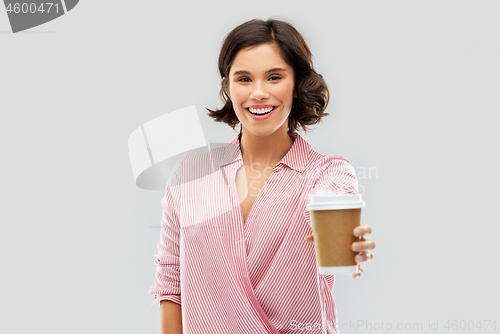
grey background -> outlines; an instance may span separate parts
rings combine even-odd
[[[495,1],[277,1],[138,2],[118,1],[83,1],[65,16],[25,32],[11,34],[6,12],[0,10],[0,88],[2,175],[0,220],[2,333],[159,333],[159,310],[148,293],[155,275],[154,256],[159,236],[160,219],[162,191],[144,191],[134,186],[126,143],[129,134],[141,124],[169,111],[195,104],[209,142],[229,142],[237,132],[206,117],[204,108],[222,106],[218,96],[217,57],[224,36],[237,25],[249,19],[279,16],[293,22],[309,41],[317,70],[327,79],[332,95],[328,118],[305,137],[317,152],[345,155],[355,167],[367,206],[361,219],[375,230],[370,237],[377,242],[374,261],[365,265],[365,274],[358,280],[338,275],[334,290],[340,323],[348,328],[341,333],[365,333],[366,327],[349,328],[349,323],[371,322],[374,332],[391,322],[393,332],[438,332],[428,329],[429,322],[437,323],[441,332],[447,320],[482,322],[482,332],[494,332],[492,322],[485,331],[486,320],[494,321],[500,331],[497,278],[498,194],[498,124],[500,76],[500,26],[497,15],[500,5]],[[403,330],[395,330],[398,323],[403,324]]]

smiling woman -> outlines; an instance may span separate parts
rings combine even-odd
[[[337,313],[333,297],[334,275],[322,275],[318,273],[314,246],[311,242],[312,224],[306,208],[311,196],[321,189],[329,189],[338,194],[358,194],[358,184],[354,169],[346,158],[338,155],[327,155],[316,152],[295,130],[321,122],[330,98],[325,81],[313,68],[311,53],[303,38],[293,26],[281,20],[251,20],[235,28],[225,39],[219,57],[219,69],[222,80],[221,96],[225,106],[219,110],[209,110],[209,116],[232,127],[241,124],[240,132],[227,146],[214,149],[208,153],[190,154],[184,157],[172,172],[162,203],[164,209],[157,259],[157,281],[149,290],[156,297],[153,303],[160,302],[162,311],[162,332],[191,334],[206,333],[288,333],[297,329],[297,324],[315,324],[306,328],[309,333],[336,333]],[[352,231],[357,240],[351,246],[357,250],[355,259],[358,263],[370,260],[374,243],[364,238],[372,229],[363,224]],[[213,172],[205,173],[203,168],[210,168]]]
[[[280,55],[278,47],[274,44],[263,44],[240,51],[235,58],[229,74],[229,90],[228,94],[237,117],[246,131],[259,136],[267,136],[273,133],[281,127],[281,132],[286,136],[287,128],[287,121],[292,107],[294,94],[294,69],[284,61]]]
[[[236,28],[226,37],[220,52],[218,63],[219,72],[222,78],[222,84],[220,95],[225,105],[222,109],[209,110],[208,115],[218,122],[223,122],[229,125],[234,129],[241,121],[237,116],[230,97],[230,88],[235,76],[242,82],[252,83],[251,75],[261,75],[261,80],[264,75],[270,81],[288,79],[287,84],[292,81],[293,89],[293,103],[290,107],[288,122],[288,128],[290,132],[294,132],[300,127],[307,133],[307,126],[319,123],[322,117],[329,115],[325,110],[329,101],[329,91],[326,83],[320,74],[315,71],[312,62],[312,54],[307,44],[301,35],[291,24],[278,20],[270,19],[266,21],[254,20],[246,22]],[[252,57],[256,64],[244,63],[250,66],[255,65],[253,74],[249,69],[241,68],[240,63]],[[274,63],[264,56],[271,55],[276,62]],[[258,64],[265,60],[266,64]],[[250,51],[250,54],[242,54]]]

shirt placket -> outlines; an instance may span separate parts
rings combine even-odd
[[[237,170],[243,165],[242,159],[230,165],[230,173],[226,173],[228,179],[231,199],[233,203],[237,203],[236,208],[234,211],[236,224],[233,224],[232,228],[235,235],[234,242],[231,246],[232,247],[233,263],[237,264],[236,272],[240,279],[246,295],[250,303],[257,313],[262,323],[270,334],[280,334],[273,325],[272,325],[260,304],[250,281],[246,248],[246,237],[245,239],[246,230],[252,222],[254,216],[253,211],[261,197],[263,197],[268,186],[275,171],[276,165],[273,172],[264,185],[256,199],[247,217],[246,223],[243,220],[241,206],[237,192],[235,179]]]

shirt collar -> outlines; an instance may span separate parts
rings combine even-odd
[[[303,173],[306,167],[308,157],[309,157],[311,148],[309,143],[302,138],[299,133],[295,132],[293,133],[288,133],[289,137],[294,141],[288,152],[276,166],[277,167],[281,164],[297,171]],[[221,161],[221,166],[223,166],[242,160],[239,138],[240,134],[238,134],[225,148]]]

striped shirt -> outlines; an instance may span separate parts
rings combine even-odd
[[[235,181],[236,173],[243,164],[238,135],[226,146],[201,153],[189,153],[179,161],[171,172],[161,204],[163,208],[158,254],[155,254],[156,282],[149,289],[149,293],[155,295],[154,304],[162,300],[169,300],[181,305],[183,334],[219,334],[336,333],[337,313],[333,297],[334,275],[320,275],[317,270],[314,245],[303,240],[312,233],[309,213],[306,209],[310,196],[323,187],[338,193],[358,194],[358,184],[354,169],[346,158],[338,155],[329,156],[316,152],[297,132],[288,134],[294,143],[279,163],[275,165],[244,221]]]

